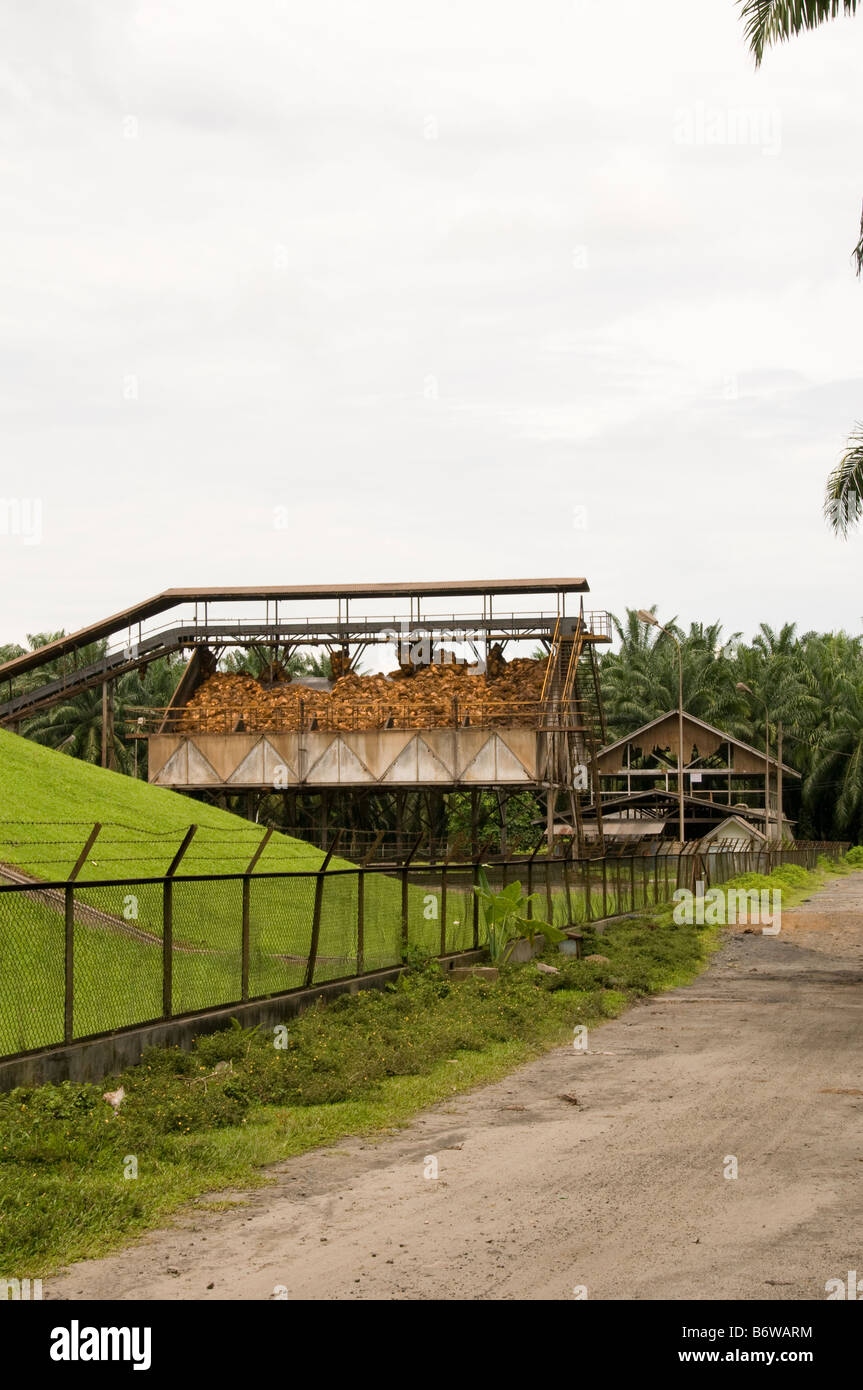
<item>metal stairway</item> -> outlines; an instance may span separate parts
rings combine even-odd
[[[561,793],[565,793],[569,803],[568,812],[580,852],[584,844],[582,807],[595,799],[595,751],[607,740],[594,641],[586,625],[583,610],[575,620],[557,620],[542,690],[540,726],[547,734],[547,761],[549,792],[552,799],[549,809],[549,824],[556,818],[556,803]],[[597,838],[601,851],[604,844],[601,817],[597,814]]]

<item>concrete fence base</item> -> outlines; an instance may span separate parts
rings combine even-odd
[[[19,1086],[31,1086],[65,1081],[92,1082],[114,1075],[139,1062],[145,1048],[178,1046],[188,1051],[198,1036],[226,1029],[234,1018],[243,1027],[259,1026],[272,1028],[295,1016],[319,1000],[329,1000],[346,993],[353,994],[366,989],[381,989],[398,978],[404,967],[396,966],[358,977],[331,982],[259,1000],[224,1006],[164,1021],[121,1030],[67,1045],[60,1045],[0,1060],[0,1092]],[[485,953],[481,951],[468,951],[440,959],[439,963],[444,972],[480,961]]]

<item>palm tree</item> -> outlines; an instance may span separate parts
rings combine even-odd
[[[271,664],[274,654],[271,648],[253,647],[243,650],[233,650],[224,657],[221,663],[221,669],[228,673],[246,675],[258,678]],[[307,654],[295,652],[281,661],[282,668],[292,677],[307,675],[319,676],[330,679],[332,675],[330,657],[324,652],[314,651]]]
[[[97,687],[83,692],[62,703],[51,706],[28,719],[22,732],[34,741],[92,763],[101,762],[102,738],[102,691]],[[127,772],[127,750],[117,727],[114,734],[113,751],[116,769]]]
[[[602,657],[600,666],[603,695],[613,735],[621,735],[676,707],[678,702],[677,651],[672,639],[640,622],[634,610],[628,610],[625,625],[613,618],[616,632],[621,644],[620,650]],[[687,635],[672,620],[662,625],[680,639],[683,662],[684,705],[687,711],[710,722],[721,723],[737,708],[734,686],[732,650],[740,634],[723,640],[721,624],[692,624]]]
[[[833,804],[833,824],[836,833],[858,841],[863,831],[863,679],[859,673],[856,680],[846,675],[841,676],[838,692],[842,703],[842,717],[825,735],[816,751],[810,776],[804,787],[804,802],[812,809],[820,799]]]
[[[746,38],[755,56],[757,65],[761,64],[767,46],[783,41],[806,30],[815,28],[843,12],[850,16],[856,12],[857,0],[742,0],[742,17],[744,22]]]
[[[858,0],[741,0],[746,39],[760,67],[766,46],[781,42],[808,29],[813,29],[843,13],[848,16],[856,14]],[[850,528],[858,524],[863,514],[863,433],[859,424],[850,437],[847,450],[828,478],[825,497],[824,513],[834,533],[846,538]],[[859,239],[853,253],[858,277],[863,273],[863,218],[861,218]]]
[[[113,763],[117,770],[129,773],[136,764],[141,775],[146,775],[146,743],[140,744],[137,765],[125,736],[142,708],[162,708],[168,704],[182,669],[182,662],[174,658],[158,658],[146,667],[129,671],[116,681],[114,705]],[[68,697],[57,704],[40,711],[23,721],[21,732],[34,741],[93,763],[101,762],[102,742],[102,695],[99,686]],[[69,657],[62,656],[16,679],[12,688],[17,692],[36,688],[52,678],[67,674],[71,668]],[[78,653],[77,664],[86,666],[97,661],[105,653],[105,642],[89,644]],[[29,650],[34,651],[65,635],[61,632],[28,634]],[[24,648],[0,647],[0,656],[8,652],[6,659],[24,653]]]
[[[824,508],[825,514],[834,532],[846,538],[850,528],[859,522],[863,508],[863,427],[858,423],[848,442],[847,450],[828,478]]]

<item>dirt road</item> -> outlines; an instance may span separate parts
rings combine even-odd
[[[579,1287],[592,1299],[825,1299],[825,1281],[863,1267],[863,873],[835,881],[807,904],[785,914],[778,937],[731,931],[709,970],[690,987],[645,1002],[590,1035],[588,1053],[558,1049],[499,1083],[428,1110],[397,1136],[374,1142],[354,1140],[285,1163],[274,1186],[241,1195],[247,1204],[208,1216],[193,1212],[114,1257],[78,1265],[46,1284],[47,1297],[71,1299],[571,1299]]]

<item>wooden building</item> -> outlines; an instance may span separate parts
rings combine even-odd
[[[792,838],[794,823],[787,812],[800,783],[800,773],[771,755],[684,711],[683,716],[683,746],[681,755],[686,839],[697,839],[715,831],[731,816],[769,839]],[[679,839],[679,789],[678,784],[679,710],[673,709],[599,750],[596,759],[603,831],[606,837],[649,836]],[[584,811],[585,827],[597,814],[596,802]]]

